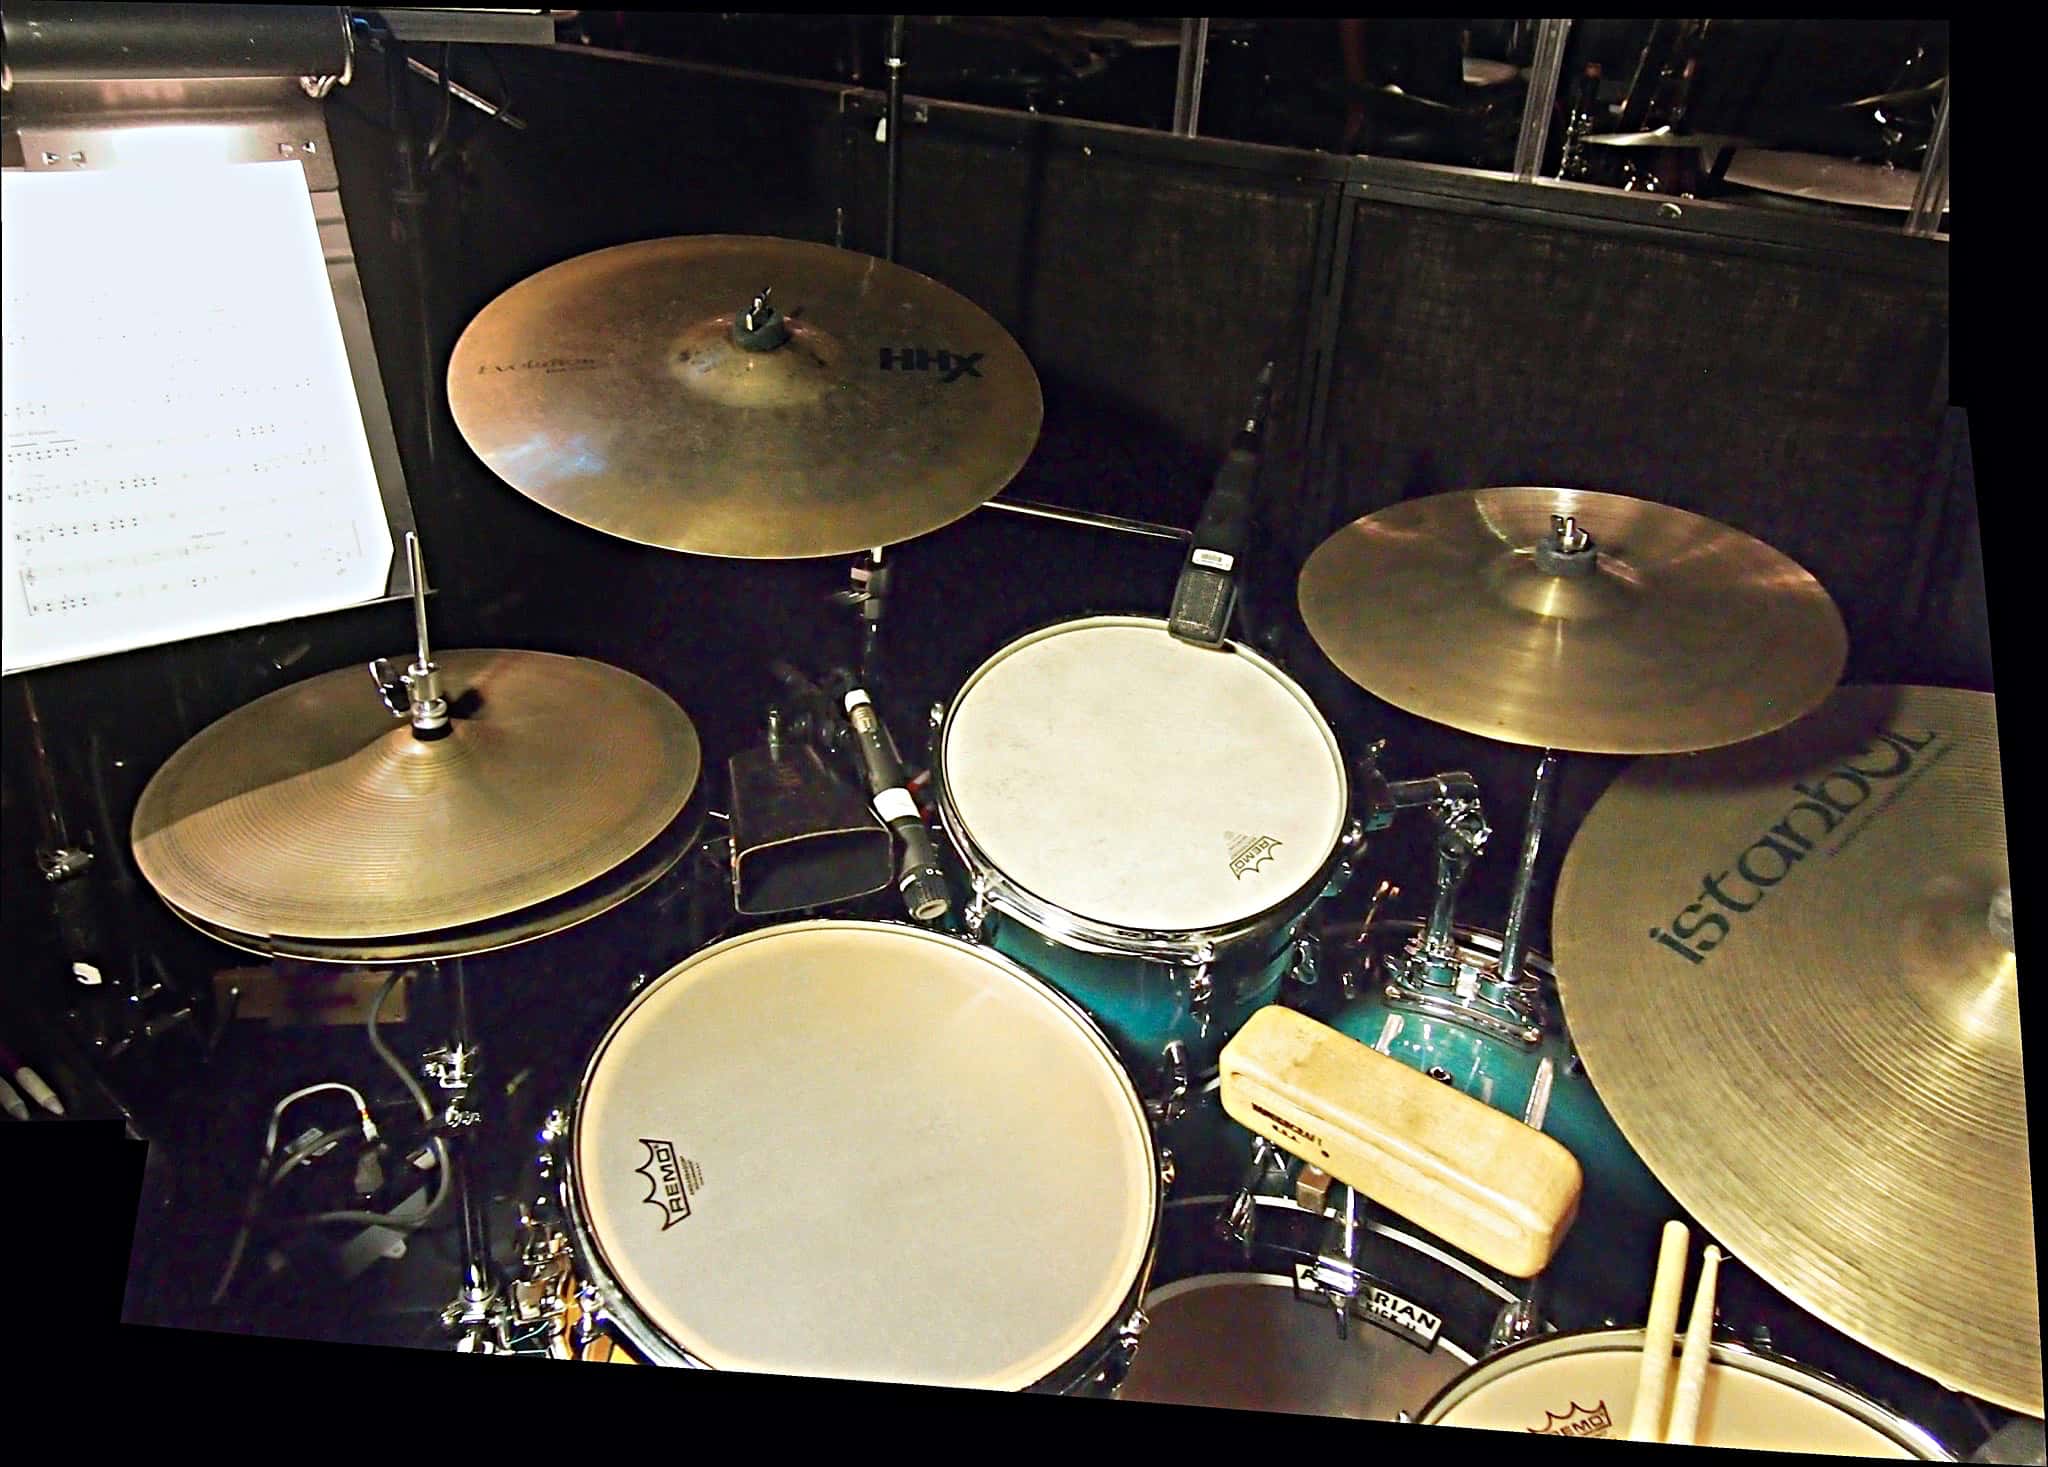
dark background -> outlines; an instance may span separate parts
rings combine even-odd
[[[1291,585],[1307,552],[1345,521],[1412,496],[1491,485],[1563,485],[1616,491],[1697,511],[1772,543],[1814,572],[1840,605],[1852,639],[1847,681],[1992,686],[1966,422],[1948,402],[1948,247],[1876,221],[1688,203],[1675,221],[1644,198],[1527,187],[1411,166],[915,100],[907,106],[900,260],[979,302],[1016,336],[1039,371],[1047,407],[1041,446],[1006,496],[1191,526],[1260,363],[1278,367],[1254,580],[1241,625],[1311,691],[1353,754],[1384,737],[1392,775],[1465,767],[1479,776],[1497,832],[1461,916],[1497,928],[1536,755],[1453,734],[1391,710],[1336,676],[1300,631]],[[692,233],[772,234],[880,251],[884,180],[878,94],[588,50],[460,49],[454,74],[529,123],[518,133],[455,105],[429,177],[424,323],[407,255],[393,243],[394,132],[375,55],[327,108],[346,206],[433,583],[440,645],[524,647],[596,657],[641,674],[676,697],[704,736],[707,780],[757,734],[777,655],[818,670],[852,654],[852,617],[827,603],[846,562],[722,563],[617,542],[548,513],[502,485],[460,443],[438,377],[463,326],[500,291],[559,259],[628,240]],[[126,851],[127,823],[143,784],[171,752],[214,720],[275,687],[405,648],[410,618],[394,605],[107,658],[31,675],[74,838],[86,832],[117,958],[203,996],[210,972],[250,961],[188,931],[141,884]],[[985,511],[892,552],[892,720],[947,696],[988,653],[1033,626],[1098,610],[1164,614],[1180,559],[1175,545]],[[630,976],[678,957],[676,927],[652,904],[590,936],[498,958],[508,1033],[551,1035],[556,1070],[571,1074]],[[47,1016],[73,1001],[32,862],[37,830],[17,692],[5,699],[7,1008]],[[146,1135],[244,1082],[199,1062],[205,1017],[182,1033],[72,1076],[84,1110],[126,1108]],[[1408,914],[1427,904],[1426,839],[1393,831],[1355,889],[1391,874]],[[1575,757],[1565,762],[1549,868],[1620,761]],[[418,139],[441,127],[440,96],[422,81],[404,92]],[[437,374],[422,380],[421,327]]]

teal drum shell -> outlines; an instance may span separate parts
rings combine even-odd
[[[1214,1074],[1223,1045],[1254,1012],[1278,1000],[1288,978],[1297,974],[1313,982],[1314,944],[1299,931],[1308,914],[1251,952],[1234,951],[1212,963],[1207,974],[1213,989],[1206,1028],[1193,1012],[1189,969],[1158,961],[1090,953],[1051,940],[1001,912],[990,912],[983,922],[982,937],[991,946],[1066,994],[1095,1018],[1141,1081],[1163,1081],[1166,1045],[1178,1039],[1186,1049],[1191,1081]]]
[[[1105,616],[1055,624],[1006,645],[966,680],[935,732],[931,752],[932,788],[957,893],[955,931],[991,946],[1064,993],[1096,1019],[1143,1090],[1158,1098],[1179,1082],[1193,1090],[1216,1072],[1222,1047],[1252,1013],[1280,998],[1291,975],[1313,983],[1317,948],[1309,920],[1324,898],[1344,887],[1364,844],[1363,824],[1352,816],[1350,779],[1335,734],[1307,695],[1275,665],[1249,648],[1190,649],[1154,618]],[[1181,1045],[1179,1073],[1168,1049]]]
[[[1286,986],[1286,1003],[1415,1070],[1430,1074],[1516,1119],[1533,1120],[1579,1160],[1585,1180],[1579,1215],[1545,1275],[1544,1314],[1561,1328],[1589,1328],[1640,1315],[1643,1279],[1655,1271],[1658,1234],[1665,1221],[1685,1215],[1626,1142],[1574,1056],[1552,994],[1551,1023],[1537,1044],[1526,1046],[1470,1026],[1388,1002],[1380,959],[1417,930],[1419,923],[1376,923],[1366,947],[1333,930],[1322,938],[1322,981],[1311,987]],[[1249,1178],[1255,1138],[1223,1112],[1218,1084],[1212,1080],[1190,1096],[1185,1112],[1158,1130],[1159,1145],[1171,1156],[1175,1202],[1213,1201],[1220,1209]],[[1500,942],[1494,935],[1461,929],[1458,940],[1474,955],[1497,956]],[[1548,1093],[1538,1116],[1529,1105],[1548,1061]],[[1526,967],[1549,985],[1548,963],[1532,955]],[[1352,983],[1338,981],[1348,967]]]
[[[1544,985],[1550,1020],[1537,1044],[1524,1045],[1465,1024],[1394,1003],[1388,997],[1377,959],[1419,928],[1415,923],[1387,922],[1374,928],[1371,952],[1359,952],[1350,996],[1335,982],[1309,995],[1303,1011],[1375,1050],[1434,1077],[1556,1138],[1579,1162],[1586,1178],[1580,1216],[1595,1218],[1614,1211],[1658,1222],[1677,1216],[1677,1204],[1629,1146],[1577,1060],[1563,1023],[1548,962],[1532,955],[1524,961]],[[1486,958],[1497,957],[1501,940],[1496,935],[1465,929],[1457,935],[1462,946]],[[1530,1106],[1547,1065],[1548,1092],[1536,1114]]]

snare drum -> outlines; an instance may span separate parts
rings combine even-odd
[[[1697,1443],[1707,1446],[1894,1459],[1955,1460],[1933,1437],[1826,1376],[1775,1357],[1726,1342],[1713,1345],[1699,1415]],[[1421,1423],[1562,1436],[1617,1437],[1625,1433],[1633,1408],[1644,1332],[1604,1330],[1554,1336],[1524,1343],[1489,1358],[1438,1394],[1415,1418]]]
[[[1329,1219],[1281,1198],[1259,1198],[1252,1256],[1217,1238],[1213,1205],[1171,1204],[1162,1237],[1160,1272],[1166,1279],[1144,1302],[1149,1325],[1118,1399],[1391,1421],[1416,1409],[1481,1358],[1499,1314],[1516,1299],[1500,1282],[1398,1224],[1369,1218],[1360,1230],[1358,1260],[1369,1282],[1352,1307],[1347,1335],[1339,1337],[1330,1301],[1298,1290],[1297,1279],[1325,1243]]]
[[[964,914],[967,930],[1046,978],[1095,1016],[1141,1076],[1169,1069],[1168,1044],[1183,1045],[1191,1078],[1214,1071],[1223,1042],[1314,955],[1302,927],[1316,902],[1342,885],[1363,834],[1349,812],[1349,783],[1338,740],[1306,694],[1266,659],[1235,643],[1213,650],[1179,641],[1156,618],[1105,616],[1059,624],[1012,642],[969,677],[943,719],[933,750],[933,780],[941,821],[973,894]]]
[[[1070,1002],[999,954],[938,933],[892,924],[814,920],[752,932],[702,950],[650,983],[615,1021],[589,1063],[569,1127],[563,1195],[578,1272],[590,1285],[608,1328],[646,1363],[997,1390],[1085,1391],[1113,1386],[1133,1348],[1157,1237],[1162,1182],[1145,1111],[1107,1041]]]

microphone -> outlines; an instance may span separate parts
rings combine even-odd
[[[866,691],[856,688],[846,694],[845,705],[873,796],[875,811],[904,844],[896,883],[914,920],[930,923],[943,918],[950,908],[950,896],[924,821],[904,782],[897,751]]]
[[[1168,620],[1169,633],[1183,641],[1212,648],[1223,645],[1238,598],[1241,559],[1249,537],[1253,495],[1259,470],[1274,367],[1269,361],[1259,375],[1253,405],[1232,441],[1193,536],[1188,555],[1174,593]]]

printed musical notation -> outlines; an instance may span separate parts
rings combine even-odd
[[[5,464],[1,583],[6,672],[345,608],[383,593],[393,548],[301,166],[291,162],[149,171],[59,174],[5,173],[0,208],[8,238],[0,296],[5,351],[0,364],[0,415]]]

